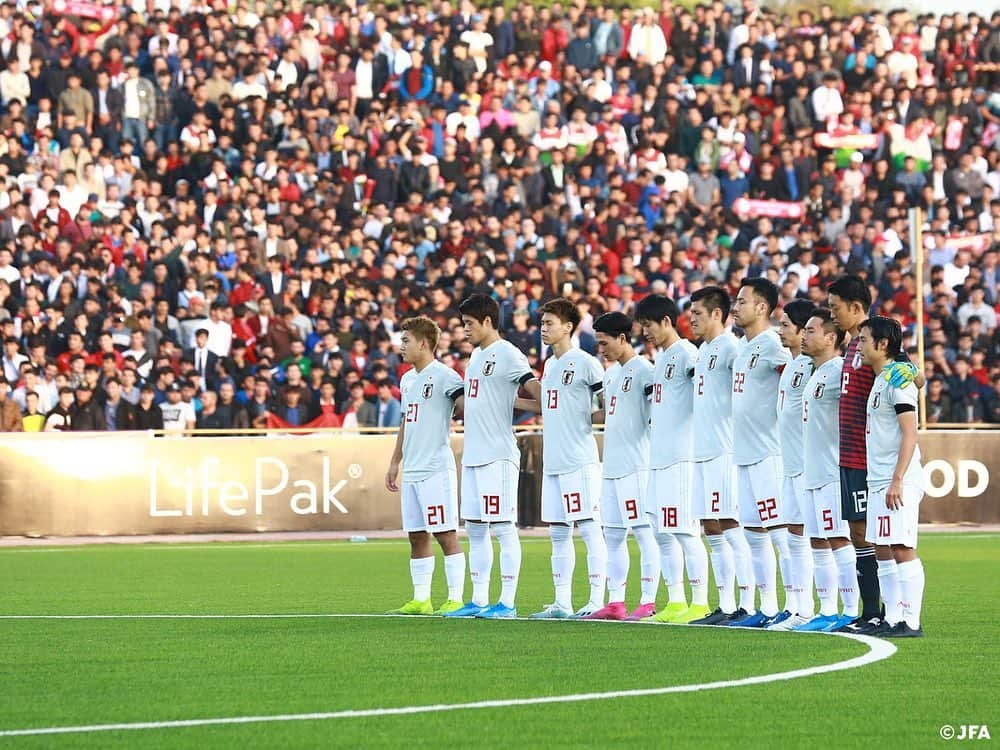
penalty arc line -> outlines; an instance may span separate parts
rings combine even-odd
[[[300,721],[312,721],[406,715],[593,701],[699,692],[718,689],[758,685],[859,668],[887,659],[897,651],[896,646],[887,641],[867,636],[835,633],[829,635],[855,640],[868,646],[869,651],[860,656],[835,663],[731,680],[666,687],[521,698],[487,700],[467,703],[422,705],[390,708],[356,709],[325,712],[226,717],[199,719],[65,726],[4,730],[0,730],[0,738],[5,737],[128,731]]]

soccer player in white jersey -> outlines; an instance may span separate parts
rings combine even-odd
[[[785,591],[785,608],[767,628],[773,630],[789,630],[812,619],[815,609],[813,594],[813,567],[809,539],[804,533],[804,514],[811,511],[812,501],[804,486],[802,401],[805,386],[813,370],[812,359],[801,351],[803,330],[815,307],[808,300],[794,300],[783,306],[779,329],[780,342],[790,351],[792,361],[780,374],[778,403],[779,437],[784,475],[782,496],[788,522],[788,559],[780,555],[778,560]]]
[[[521,548],[516,527],[520,454],[512,429],[513,411],[519,388],[523,385],[533,400],[539,400],[540,385],[531,370],[525,355],[510,343],[500,338],[497,328],[499,306],[495,300],[482,294],[472,294],[459,307],[468,338],[475,348],[470,358],[465,377],[464,414],[465,429],[462,458],[461,514],[469,539],[469,569],[473,587],[472,600],[460,609],[444,614],[449,617],[516,618],[515,600],[521,561]],[[493,558],[491,531],[500,543],[501,600],[491,606],[488,600]]]
[[[886,608],[885,624],[878,631],[878,635],[895,638],[924,636],[920,621],[925,578],[923,565],[916,552],[919,506],[923,496],[921,459],[917,431],[917,386],[911,383],[896,389],[890,382],[894,361],[901,351],[902,332],[898,322],[888,317],[874,316],[860,325],[859,346],[864,362],[877,374],[867,404],[866,434],[868,476],[867,539],[876,546],[882,595]]]
[[[410,569],[414,592],[413,599],[390,614],[427,615],[434,612],[431,602],[431,585],[435,564],[431,535],[435,537],[443,551],[448,597],[437,613],[442,614],[461,609],[465,577],[465,558],[457,538],[458,517],[457,474],[454,456],[450,444],[450,423],[455,404],[463,395],[462,379],[457,373],[434,358],[440,332],[438,326],[428,318],[422,316],[403,320],[400,351],[403,361],[414,366],[401,379],[400,386],[403,417],[385,481],[386,487],[393,492],[399,491],[398,476],[401,467],[403,475],[401,501],[403,527],[408,534],[411,547]]]
[[[661,571],[668,589],[669,601],[666,608],[650,619],[659,622],[686,623],[708,615],[708,556],[700,535],[699,522],[692,509],[693,449],[692,425],[694,368],[698,358],[698,349],[676,331],[679,309],[672,299],[663,295],[648,295],[638,303],[636,317],[651,348],[657,350],[651,391],[650,475],[646,498],[646,508],[660,548]],[[684,589],[683,570],[685,557],[692,591],[692,603],[688,606]]]
[[[842,629],[857,620],[860,594],[857,582],[855,549],[850,539],[850,527],[842,515],[840,501],[841,486],[839,465],[841,376],[844,359],[838,355],[845,334],[837,327],[831,312],[826,308],[815,309],[806,324],[803,334],[803,351],[812,358],[814,369],[803,394],[804,484],[812,500],[803,520],[813,549],[815,583],[820,605],[820,615],[793,628],[800,631],[830,631]],[[843,604],[843,614],[838,616],[837,603],[838,587]]]
[[[540,308],[542,342],[552,348],[552,355],[545,361],[541,381],[541,409],[543,420],[542,520],[548,523],[552,545],[551,565],[556,601],[531,617],[537,619],[579,618],[592,614],[603,606],[606,580],[607,552],[599,515],[601,468],[597,444],[592,429],[595,401],[603,390],[604,368],[596,358],[572,344],[572,336],[582,317],[574,302],[560,298],[549,301]],[[578,527],[586,545],[590,596],[587,604],[574,614],[572,606],[572,580],[575,564],[573,525]]]
[[[602,485],[600,511],[608,552],[608,603],[586,619],[635,620],[644,619],[656,614],[655,601],[659,579],[658,546],[643,503],[648,481],[649,449],[649,400],[645,389],[652,381],[653,365],[637,354],[631,344],[632,320],[621,312],[610,312],[600,317],[593,323],[599,351],[607,361],[614,363],[606,372],[604,379],[605,409],[604,418],[605,426]],[[641,592],[639,606],[629,615],[625,603],[626,584],[630,565],[627,537],[630,528],[636,538],[640,551]]]
[[[759,610],[727,624],[746,627],[765,627],[778,616],[776,547],[787,561],[788,553],[788,517],[781,495],[783,476],[778,434],[778,396],[781,373],[791,361],[790,353],[782,346],[778,333],[771,327],[770,318],[777,305],[779,290],[773,282],[764,278],[748,278],[743,280],[733,306],[734,321],[744,332],[733,366],[733,403],[734,461],[737,467],[737,497],[741,523],[750,548],[754,576],[760,597]]]
[[[707,616],[694,620],[693,624],[720,625],[747,614],[746,608],[737,608],[733,579],[735,575],[739,584],[741,603],[753,607],[752,573],[748,545],[737,520],[734,466],[732,462],[733,446],[732,403],[732,367],[738,346],[737,338],[725,328],[731,302],[725,290],[715,285],[694,291],[691,296],[690,319],[693,334],[702,340],[695,369],[693,414],[694,466],[692,497],[695,516],[700,519],[710,548],[710,558],[719,594],[719,606]]]

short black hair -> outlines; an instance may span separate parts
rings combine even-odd
[[[595,333],[601,333],[616,338],[620,336],[630,337],[633,325],[633,321],[623,313],[615,311],[603,314],[594,323],[594,329]]]
[[[488,318],[491,320],[493,328],[500,328],[499,317],[499,305],[493,298],[486,295],[477,293],[469,296],[459,305],[459,311],[461,315],[472,318],[481,324]]]
[[[717,286],[706,286],[692,293],[690,299],[692,303],[700,301],[709,313],[717,309],[721,310],[723,321],[728,317],[731,306],[731,301],[728,293],[724,288]]]
[[[576,331],[582,319],[580,312],[576,304],[570,300],[563,298],[557,298],[549,301],[542,305],[538,311],[540,317],[545,314],[549,314],[553,315],[563,322],[571,324],[571,333]]]
[[[831,282],[827,289],[827,294],[834,294],[846,302],[859,302],[867,312],[872,304],[871,292],[865,280],[858,276],[852,275],[843,275]]]
[[[837,347],[841,346],[846,335],[846,332],[839,329],[836,324],[831,311],[828,308],[818,307],[813,309],[810,317],[816,317],[822,321],[825,333],[835,333],[835,343]]]
[[[768,314],[770,315],[777,306],[779,295],[779,289],[773,282],[768,279],[761,277],[753,277],[751,278],[745,278],[741,281],[740,288],[748,287],[751,288],[754,294],[765,301],[768,306]]]
[[[797,299],[791,301],[783,307],[783,311],[795,326],[800,329],[804,327],[809,318],[813,316],[817,308],[810,301],[802,299]]]
[[[901,325],[895,319],[879,315],[872,315],[861,324],[861,328],[869,328],[876,348],[881,341],[887,341],[887,357],[893,361],[901,352],[902,334]]]
[[[669,319],[673,327],[677,326],[679,311],[677,304],[672,298],[661,294],[649,294],[638,303],[636,310],[636,319],[640,321],[659,322],[665,319]]]

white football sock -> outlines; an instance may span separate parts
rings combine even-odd
[[[760,594],[760,612],[768,617],[773,617],[778,614],[777,594],[776,585],[777,567],[774,550],[769,531],[757,532],[745,530],[744,533],[751,551],[753,569],[756,586]]]
[[[911,629],[920,629],[921,622],[922,601],[925,583],[925,572],[920,558],[902,563],[897,563],[897,573],[901,597],[902,618]]]
[[[719,606],[724,613],[731,614],[736,610],[734,583],[734,556],[728,541],[723,533],[718,535],[705,535],[711,551],[710,557],[719,597]]]
[[[782,586],[784,593],[784,609],[793,612],[797,603],[794,582],[793,564],[791,558],[790,544],[789,540],[790,534],[787,528],[779,527],[768,530],[771,540],[776,552],[778,568],[781,575]]]
[[[487,606],[489,602],[489,593],[491,573],[494,559],[494,552],[492,542],[489,536],[489,525],[476,521],[466,521],[465,527],[469,540],[469,570],[472,583],[472,602],[479,606]]]
[[[522,556],[520,540],[515,526],[511,521],[491,524],[492,532],[499,542],[500,554],[501,589],[500,603],[507,607],[514,608]]]
[[[792,601],[794,607],[785,606],[791,611],[807,619],[812,619],[815,611],[815,603],[813,593],[813,558],[808,537],[790,533],[788,538],[792,563],[792,572],[795,596]]]
[[[603,531],[601,525],[591,520],[579,522],[578,527],[582,538],[587,548],[587,557],[588,575],[590,586],[590,602],[603,607],[607,577],[608,553]]]
[[[550,525],[550,532],[552,547],[551,562],[556,604],[567,609],[572,609],[572,581],[575,564],[575,549],[572,537],[572,527],[564,525]]]
[[[852,543],[833,551],[833,553],[838,571],[839,587],[840,595],[843,605],[843,616],[857,618],[859,614],[859,604],[860,594],[857,576],[856,559],[856,551]]]
[[[837,591],[838,577],[837,566],[832,549],[813,549],[812,553],[814,564],[816,591],[820,604],[820,616],[832,616],[837,614]]]
[[[687,572],[692,594],[691,605],[708,606],[708,555],[703,542],[699,536],[684,534],[680,534],[678,539],[683,548]]]
[[[896,560],[891,560],[878,560],[878,577],[881,595],[885,605],[885,620],[891,625],[895,625],[903,619],[902,613],[900,587]]]
[[[684,560],[682,547],[675,535],[661,532],[655,535],[659,550],[659,556],[662,575],[668,590],[668,603],[682,603],[686,605],[686,595],[684,587]]]
[[[752,554],[742,527],[735,527],[724,531],[724,535],[732,550],[734,565],[735,575],[739,590],[739,606],[749,613],[755,611],[755,583],[752,564]]]
[[[655,603],[659,583],[660,571],[659,548],[656,541],[655,535],[650,526],[644,525],[632,529],[638,544],[640,556],[641,590],[640,605],[644,604]]]
[[[432,555],[425,558],[410,559],[410,570],[414,593],[413,599],[417,601],[425,601],[429,599],[431,595],[431,585],[435,563],[435,557]]]
[[[627,543],[627,529],[621,528],[605,527],[604,534],[607,545],[607,577],[608,597],[609,603],[624,602],[626,589],[626,584],[630,565],[630,561]]]
[[[446,579],[448,590],[448,600],[458,602],[464,602],[464,589],[466,569],[465,554],[462,552],[444,556],[444,566]]]

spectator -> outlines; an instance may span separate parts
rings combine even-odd
[[[377,422],[377,412],[373,404],[366,400],[364,392],[364,386],[361,382],[356,382],[350,386],[349,392],[350,394],[349,399],[342,409],[343,413],[354,413],[359,427],[375,427]]]
[[[23,431],[23,423],[21,411],[13,400],[9,397],[9,387],[6,377],[0,374],[0,432],[19,432]]]
[[[46,416],[43,431],[72,431],[75,412],[75,400],[73,388],[64,386],[58,390],[58,403]]]
[[[166,393],[167,399],[159,405],[162,415],[163,429],[168,433],[175,433],[194,429],[196,425],[196,416],[194,407],[192,403],[182,401],[181,386],[175,382],[168,387]]]
[[[386,380],[381,380],[377,386],[377,413],[376,426],[382,428],[399,427],[401,416],[401,408],[400,401],[393,394],[392,384]]]
[[[163,410],[155,402],[156,390],[151,384],[141,386],[138,405],[135,410],[135,430],[164,430]]]
[[[100,406],[94,398],[94,389],[84,381],[76,386],[75,393],[76,400],[72,416],[71,427],[72,431],[103,431],[107,429],[106,418]]]

